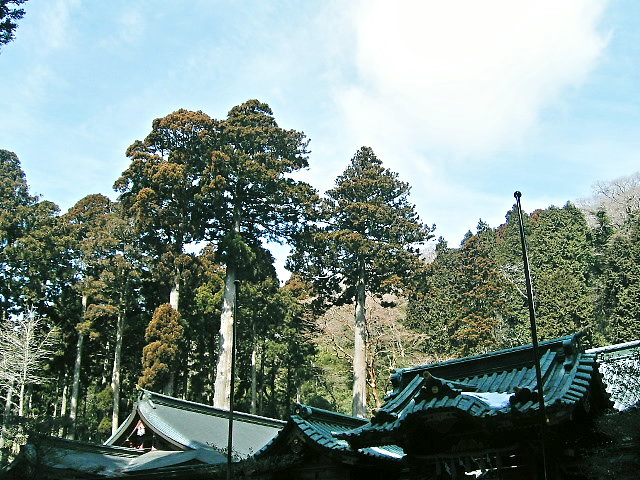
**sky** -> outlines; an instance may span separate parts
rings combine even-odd
[[[150,133],[152,120],[182,108],[202,111],[215,118],[224,118],[232,107],[254,97],[270,105],[280,127],[303,131],[310,140],[310,168],[298,176],[325,193],[361,146],[371,146],[382,163],[412,185],[411,199],[425,224],[436,224],[435,234],[457,247],[467,230],[474,231],[479,219],[498,227],[514,202],[513,193],[519,189],[526,212],[590,196],[593,184],[640,171],[640,2],[632,0],[446,0],[359,0],[192,0],[185,2],[162,0],[28,0],[14,40],[0,49],[0,147],[18,154],[32,192],[59,205],[63,213],[87,194],[102,193],[116,199],[112,185],[127,166],[126,147]],[[282,263],[284,248],[273,251]]]

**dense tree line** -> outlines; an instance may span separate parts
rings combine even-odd
[[[37,423],[39,431],[98,442],[114,432],[136,399],[136,386],[224,408],[228,407],[230,352],[236,280],[240,280],[238,311],[235,395],[237,409],[284,419],[295,400],[364,417],[382,401],[391,369],[529,343],[528,320],[516,214],[507,211],[505,224],[493,228],[481,221],[455,249],[441,237],[429,256],[422,245],[432,237],[435,227],[423,224],[409,200],[410,186],[387,168],[369,147],[360,147],[330,191],[320,194],[291,174],[308,167],[307,140],[302,132],[280,128],[267,104],[251,100],[233,108],[224,120],[213,119],[204,113],[180,110],[154,121],[148,137],[133,143],[126,153],[132,162],[113,185],[119,196],[115,201],[101,194],[87,195],[62,215],[56,205],[31,194],[17,155],[0,149],[0,307],[3,336],[0,369],[0,394],[4,401],[0,442],[5,451],[17,434]],[[589,346],[640,338],[640,221],[638,217],[639,176],[600,184],[594,198],[580,206],[551,207],[525,215],[540,334],[543,339],[585,330]],[[293,248],[287,264],[294,275],[280,286],[266,241],[286,242]],[[33,360],[28,366],[19,364],[20,348]]]
[[[611,220],[611,213],[621,213],[606,195],[599,194],[581,208],[569,203],[562,207],[553,206],[524,215],[525,228],[534,287],[534,298],[539,334],[543,340],[582,331],[586,334],[583,340],[588,347],[625,342],[640,338],[640,318],[637,307],[640,281],[638,266],[640,259],[637,240],[640,226],[637,207],[629,209],[616,226]],[[459,248],[451,248],[441,237],[435,248],[435,258],[424,270],[420,289],[411,297],[405,323],[426,335],[425,350],[444,358],[480,353],[527,343],[529,338],[528,325],[524,320],[528,317],[517,215],[513,210],[507,213],[505,223],[494,229],[480,220],[475,234],[468,233]],[[629,184],[625,194],[632,197],[640,193],[640,183]]]

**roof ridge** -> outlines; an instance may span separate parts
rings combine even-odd
[[[410,367],[403,369],[397,369],[396,372],[405,372],[410,373],[414,371],[420,371],[431,368],[458,364],[463,363],[470,363],[476,361],[494,357],[498,357],[514,353],[528,350],[534,347],[531,343],[510,348],[456,359],[419,366]],[[548,348],[558,345],[563,344],[568,341],[572,343],[577,341],[583,335],[583,331],[577,333],[544,341],[539,343],[539,347]]]
[[[300,403],[296,403],[293,408],[292,415],[300,416],[302,419],[307,420],[315,418],[319,420],[331,420],[336,421],[336,423],[342,422],[346,426],[351,426],[350,424],[356,423],[361,424],[366,424],[368,420],[341,413],[307,405]]]
[[[229,410],[183,399],[178,398],[144,389],[140,389],[141,393],[139,398],[139,402],[146,399],[150,403],[152,407],[154,402],[186,410],[206,411],[208,413],[214,412],[223,416],[228,416]],[[280,426],[284,426],[286,421],[269,417],[262,416],[234,410],[233,415],[240,418],[262,424],[274,424]]]

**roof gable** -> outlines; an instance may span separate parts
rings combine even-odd
[[[228,434],[228,411],[203,404],[187,401],[141,389],[139,399],[130,415],[114,435],[105,442],[106,445],[123,445],[135,428],[139,419],[145,426],[177,449],[213,448],[220,451],[226,449]],[[233,446],[234,454],[242,459],[256,452],[272,439],[285,425],[284,421],[234,411],[233,415],[234,429]]]

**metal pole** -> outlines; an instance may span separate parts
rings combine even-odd
[[[231,351],[230,384],[229,402],[228,423],[227,465],[227,480],[231,480],[233,447],[233,422],[234,400],[235,368],[236,346],[236,330],[238,305],[239,289],[240,280],[234,280],[234,297],[233,320],[232,328]]]
[[[540,362],[539,345],[538,341],[531,279],[525,237],[524,225],[522,211],[520,202],[521,192],[517,191],[514,194],[518,211],[519,225],[521,243],[529,311],[533,350],[534,362],[536,373],[540,414],[541,418],[540,431],[540,437],[542,449],[543,469],[544,479],[547,480],[547,465],[544,433],[547,421]]]

